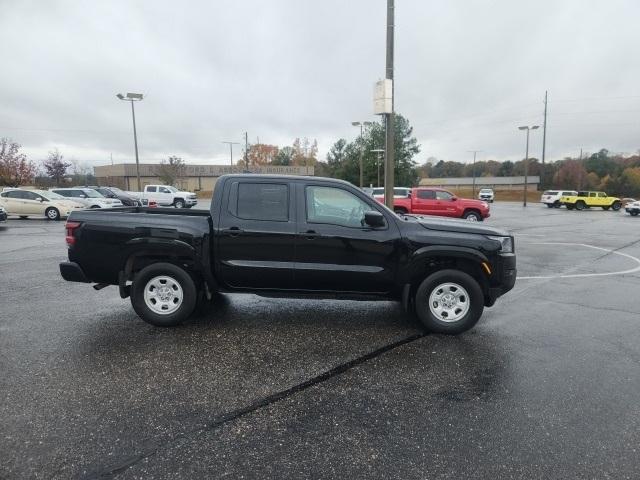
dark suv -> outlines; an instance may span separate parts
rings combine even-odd
[[[143,206],[140,200],[136,198],[122,190],[116,187],[106,187],[92,186],[88,188],[94,189],[107,198],[119,199],[123,204],[125,206]]]

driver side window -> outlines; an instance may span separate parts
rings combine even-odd
[[[363,226],[364,222],[364,213],[372,208],[369,205],[351,193],[342,189],[330,187],[312,186],[306,186],[306,219],[308,223],[319,223],[336,225],[355,228],[359,228]]]

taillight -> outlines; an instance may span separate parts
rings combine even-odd
[[[67,221],[65,225],[66,235],[66,242],[69,246],[73,246],[75,244],[76,240],[75,235],[75,231],[81,224],[82,223],[78,222]]]

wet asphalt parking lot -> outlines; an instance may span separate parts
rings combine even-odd
[[[411,324],[396,303],[265,299],[248,294],[223,297],[212,311],[176,329],[157,329],[141,321],[113,286],[97,292],[87,285],[68,283],[59,278],[58,263],[66,258],[63,222],[11,219],[0,231],[0,478],[574,478],[639,478],[640,470],[640,218],[598,210],[575,212],[504,203],[494,204],[488,224],[510,229],[515,234],[520,278],[512,291],[487,310],[475,329],[458,337],[424,335]]]

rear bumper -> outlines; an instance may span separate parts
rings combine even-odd
[[[73,262],[61,262],[59,265],[61,275],[66,281],[86,283],[90,283],[90,280],[86,276],[82,269],[77,263]]]

